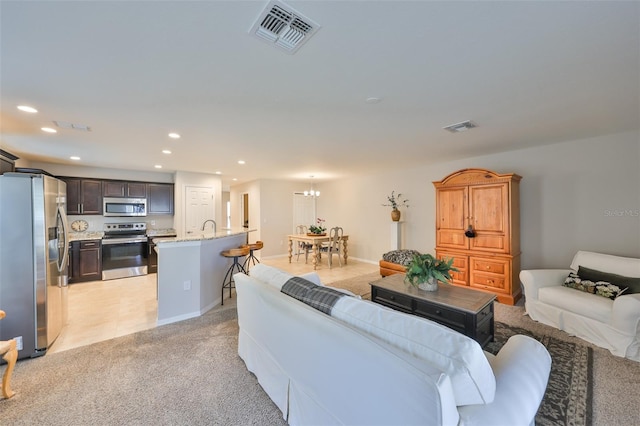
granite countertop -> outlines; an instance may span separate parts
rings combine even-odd
[[[104,232],[100,231],[87,231],[85,232],[69,232],[68,235],[69,242],[81,240],[98,240],[103,238]]]
[[[238,228],[223,228],[216,232],[209,231],[179,235],[175,237],[158,237],[153,239],[153,241],[156,245],[160,245],[166,243],[191,242],[217,239],[240,234],[256,231],[256,229]]]
[[[172,236],[176,236],[177,234],[176,230],[173,228],[162,228],[160,229],[151,229],[147,230],[146,235],[150,237],[157,237]]]

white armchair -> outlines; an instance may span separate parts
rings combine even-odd
[[[532,319],[565,331],[606,349],[615,355],[628,358],[640,362],[640,293],[619,295],[615,300],[565,287],[563,284],[569,273],[577,271],[580,266],[632,278],[640,278],[640,259],[622,257],[583,251],[579,251],[575,256],[569,269],[555,269],[521,270],[520,279],[524,287],[526,312]]]

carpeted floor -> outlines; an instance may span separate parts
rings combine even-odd
[[[237,326],[235,304],[229,303],[200,317],[87,346],[34,359],[19,361],[13,376],[13,388],[18,392],[14,398],[0,401],[0,423],[10,425],[31,425],[36,423],[50,425],[112,425],[116,424],[139,425],[201,425],[285,425],[282,416],[237,355]],[[593,425],[640,424],[636,401],[640,380],[640,364],[612,356],[598,348],[594,348],[594,362]],[[512,307],[496,304],[496,320],[538,335],[546,335],[558,340],[559,347],[572,340],[584,348],[584,343],[579,339],[553,334],[554,329],[535,323],[522,314],[522,307]],[[360,277],[352,287],[347,281],[330,284],[361,293],[372,277],[368,274]],[[587,415],[568,418],[565,424],[589,424]]]

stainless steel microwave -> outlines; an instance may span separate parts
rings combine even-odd
[[[103,197],[103,216],[110,217],[132,217],[147,216],[147,200],[140,198],[123,198]]]

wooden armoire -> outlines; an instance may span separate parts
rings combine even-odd
[[[514,174],[499,174],[485,169],[465,169],[450,174],[440,181],[434,182],[436,194],[436,257],[441,258],[454,258],[454,265],[460,272],[452,272],[452,284],[463,286],[496,294],[498,302],[514,305],[522,295],[519,282],[520,262],[519,199],[519,183],[521,176]]]

